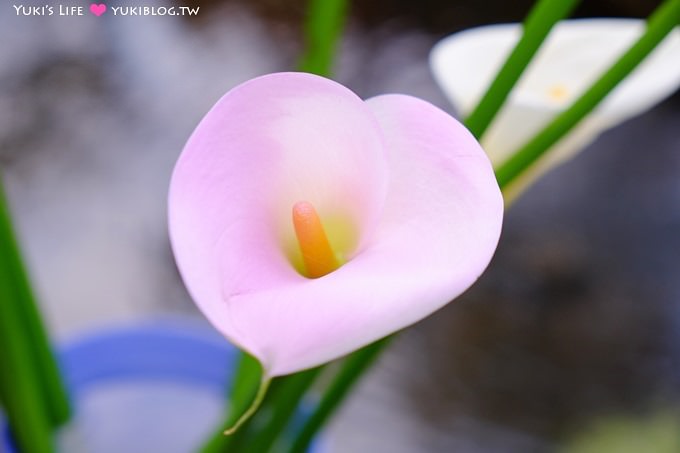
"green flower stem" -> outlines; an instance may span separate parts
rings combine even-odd
[[[31,348],[23,330],[23,323],[13,301],[15,297],[8,280],[7,263],[2,259],[0,266],[0,360],[2,364],[0,370],[0,400],[8,418],[14,440],[20,451],[28,453],[44,453],[53,451],[50,422],[39,387],[38,379],[30,352]]]
[[[229,448],[219,451],[230,453],[250,453],[252,442],[259,436],[261,431],[271,416],[273,409],[271,404],[273,396],[277,394],[282,383],[282,378],[273,378],[271,381],[267,392],[257,412],[250,418],[243,423],[239,430],[229,436],[233,440],[229,444]]]
[[[523,26],[523,35],[509,56],[482,98],[464,122],[466,126],[478,139],[482,137],[496,115],[503,105],[512,89],[554,25],[560,20],[568,16],[573,9],[579,2],[579,0],[540,0],[534,6],[525,20]]]
[[[201,453],[218,453],[228,451],[232,451],[242,435],[240,431],[228,436],[224,434],[225,431],[236,424],[241,415],[245,413],[253,400],[256,398],[258,387],[262,378],[262,370],[258,361],[249,354],[242,352],[240,356],[230,391],[228,416],[223,424],[200,450]]]
[[[296,436],[288,453],[303,453],[307,451],[310,444],[319,431],[334,413],[365,371],[369,369],[394,336],[393,335],[373,343],[355,352],[345,359],[340,370],[333,380],[324,394],[321,400]]]
[[[348,0],[309,0],[308,15],[305,25],[305,34],[306,48],[297,68],[301,71],[313,73],[323,76],[330,76],[337,45],[343,30],[348,7]]]
[[[496,172],[497,178],[501,188],[506,187],[517,177],[565,135],[601,102],[614,87],[633,71],[636,67],[680,21],[680,0],[666,0],[654,12],[648,20],[646,31],[590,88],[565,111],[560,114],[547,126],[532,139],[512,155]]]
[[[11,306],[18,311],[24,330],[24,336],[29,345],[32,359],[37,374],[40,391],[46,405],[50,422],[53,427],[61,426],[70,418],[71,412],[70,403],[51,345],[32,291],[30,282],[22,261],[19,248],[13,230],[9,211],[1,179],[0,181],[0,255],[2,259],[2,272],[7,274],[7,291],[13,290],[14,297],[3,302]]]
[[[236,421],[234,425],[227,428],[223,433],[228,436],[232,435],[238,431],[240,427],[250,420],[252,416],[256,413],[266,396],[271,380],[270,378],[263,378],[260,382],[257,392],[253,401],[247,409]]]
[[[6,408],[13,432],[23,451],[32,452],[46,452],[52,450],[49,429],[65,422],[70,417],[70,407],[64,386],[34,299],[14,234],[4,191],[0,182],[0,332],[0,356],[3,364],[0,373],[0,396]]]
[[[302,399],[320,373],[323,367],[318,367],[283,377],[276,378],[278,385],[267,402],[267,406],[271,408],[266,414],[267,420],[248,445],[247,453],[267,453],[276,444],[282,433],[285,439],[285,428],[291,427],[291,422],[304,410],[299,406]]]
[[[302,398],[321,371],[319,367],[290,375],[272,379],[269,389],[258,411],[250,418],[244,421],[237,431],[230,435],[225,435],[224,431],[232,427],[251,404],[258,390],[258,383],[261,379],[260,366],[257,360],[248,355],[244,354],[241,363],[246,367],[240,366],[237,375],[241,383],[235,381],[232,390],[232,395],[230,417],[224,425],[202,449],[201,453],[236,452],[250,453],[261,452],[267,452],[276,443],[279,436],[294,418],[300,402]],[[256,367],[256,374],[252,373],[254,363]]]

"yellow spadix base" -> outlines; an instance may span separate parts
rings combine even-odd
[[[337,269],[340,265],[331,247],[318,214],[313,205],[307,202],[296,202],[292,209],[292,217],[295,233],[301,253],[305,270],[305,276],[312,278],[317,278],[325,275]]]

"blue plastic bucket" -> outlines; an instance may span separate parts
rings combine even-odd
[[[66,346],[59,352],[59,362],[75,408],[74,418],[68,426],[60,430],[57,438],[58,450],[70,453],[107,453],[111,452],[142,453],[194,453],[222,422],[226,409],[225,393],[231,379],[237,351],[223,338],[208,328],[185,322],[156,322],[137,326],[98,332]],[[1,451],[14,452],[9,431],[5,428],[4,447]]]

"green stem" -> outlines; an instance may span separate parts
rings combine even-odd
[[[305,25],[305,32],[306,48],[297,68],[301,71],[308,72],[324,76],[330,76],[338,41],[341,36],[348,7],[348,0],[309,0],[308,15]]]
[[[479,139],[483,135],[494,118],[505,102],[512,89],[554,25],[560,20],[567,17],[580,0],[539,0],[532,9],[523,24],[523,35],[513,50],[478,104],[465,121],[467,128]]]
[[[237,419],[235,423],[224,431],[224,435],[230,436],[236,433],[242,425],[250,419],[256,412],[262,403],[267,393],[271,380],[270,378],[263,378],[260,382],[260,384],[254,400],[244,413]]]
[[[243,354],[232,389],[230,417],[223,426],[201,450],[201,453],[235,452],[246,451],[250,453],[268,451],[276,442],[277,438],[294,417],[300,401],[320,372],[322,367],[315,368],[288,376],[274,378],[265,397],[255,384],[261,380],[261,368],[257,360],[247,354]],[[237,431],[230,435],[225,435],[224,431],[233,426],[239,418],[243,418],[249,407],[254,407],[252,401],[257,400],[256,392],[260,395],[260,409],[249,418],[245,419]]]
[[[11,224],[3,189],[0,182],[0,268],[0,359],[2,363],[0,374],[0,397],[5,407],[14,437],[21,451],[33,453],[49,452],[53,450],[50,434],[50,428],[68,418],[68,402],[38,313],[21,260]]]
[[[0,256],[2,256],[2,272],[7,274],[6,287],[13,289],[14,298],[5,302],[18,311],[19,321],[23,326],[22,336],[27,339],[33,364],[38,378],[39,390],[45,402],[50,422],[53,427],[57,427],[68,421],[71,413],[68,397],[51,345],[32,291],[29,279],[24,267],[11,223],[10,215],[2,185],[0,180]]]
[[[262,370],[258,360],[243,351],[240,356],[230,391],[228,416],[223,424],[208,441],[200,448],[201,453],[218,453],[228,451],[241,439],[242,433],[238,432],[228,436],[224,434],[225,431],[236,424],[240,416],[246,412],[251,403],[256,397],[262,378]]]
[[[680,21],[680,0],[667,0],[653,12],[649,19],[645,33],[579,98],[565,111],[560,114],[547,126],[526,144],[517,151],[495,172],[500,186],[504,188],[510,183],[565,135],[602,101],[613,88],[634,70],[637,66]]]
[[[30,353],[30,346],[25,338],[25,332],[22,332],[22,321],[18,318],[19,312],[12,307],[13,293],[7,291],[7,274],[4,264],[0,272],[0,359],[2,366],[0,373],[0,400],[5,409],[14,441],[20,451],[28,453],[43,453],[53,451],[50,422],[46,412],[41,394],[38,390],[39,384]]]
[[[322,399],[296,436],[288,453],[303,453],[307,451],[311,442],[319,431],[338,408],[344,399],[365,371],[372,365],[394,336],[390,336],[369,345],[348,356],[344,361],[340,370],[324,394]]]
[[[274,445],[279,437],[299,413],[301,400],[318,376],[323,367],[319,367],[275,379],[279,380],[276,392],[272,392],[271,399],[266,403],[272,409],[262,429],[258,430],[252,442],[248,444],[248,453],[267,453]]]

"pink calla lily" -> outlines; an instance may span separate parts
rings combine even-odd
[[[402,95],[385,95],[363,101],[348,89],[330,80],[305,73],[278,73],[255,78],[229,91],[204,118],[187,143],[174,170],[169,194],[169,221],[171,241],[181,275],[197,305],[222,334],[260,360],[268,377],[291,373],[332,360],[420,320],[465,291],[487,267],[500,236],[503,208],[502,198],[487,157],[471,134],[458,121],[422,100]],[[339,267],[317,279],[307,277],[290,211],[295,207],[303,214],[309,205],[316,209]]]

